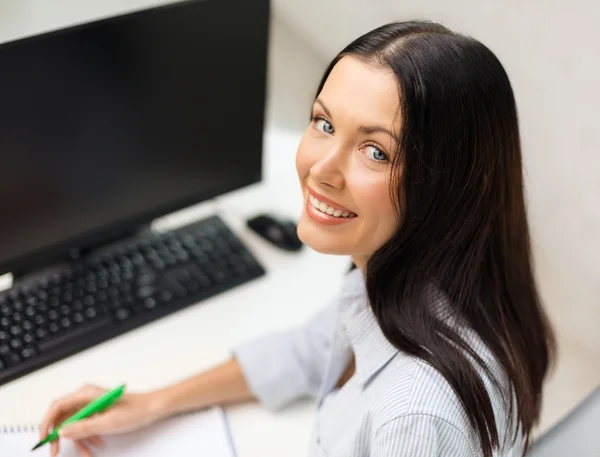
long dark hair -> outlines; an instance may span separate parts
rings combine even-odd
[[[397,78],[400,98],[401,144],[392,166],[391,193],[400,221],[399,231],[370,258],[366,266],[366,285],[371,307],[385,336],[399,349],[423,360],[441,373],[456,393],[479,439],[483,456],[488,457],[500,446],[499,432],[490,396],[471,357],[499,388],[501,380],[493,377],[491,369],[458,332],[437,314],[428,301],[426,292],[433,283],[444,294],[450,309],[473,329],[501,364],[510,384],[505,400],[514,440],[522,433],[527,451],[532,429],[539,419],[543,383],[554,357],[555,347],[551,328],[541,306],[532,269],[529,232],[524,199],[521,148],[516,106],[509,78],[496,56],[482,43],[432,22],[404,22],[387,24],[360,37],[339,53],[328,67],[318,89],[319,94],[333,66],[343,57],[350,55],[372,65],[391,69]]]

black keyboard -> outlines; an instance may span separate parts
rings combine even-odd
[[[16,286],[0,294],[0,385],[61,359],[212,296],[264,275],[265,271],[248,250],[217,215],[164,234],[148,235],[120,243],[106,252],[94,253],[30,284]]]

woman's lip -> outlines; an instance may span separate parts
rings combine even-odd
[[[321,224],[326,225],[337,225],[352,221],[356,217],[349,217],[345,218],[341,217],[337,217],[330,215],[324,213],[316,209],[310,202],[307,197],[305,205],[305,210],[308,216],[313,220]]]
[[[340,205],[334,201],[320,194],[315,191],[311,187],[307,185],[307,188],[310,194],[311,194],[318,200],[336,209],[338,209],[344,212],[355,214],[354,212]]]

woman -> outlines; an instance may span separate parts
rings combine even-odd
[[[303,395],[317,398],[318,412],[310,456],[523,456],[540,412],[542,386],[554,352],[552,334],[539,301],[533,276],[523,190],[520,142],[515,102],[508,78],[498,59],[483,44],[427,21],[388,24],[361,37],[344,49],[330,64],[318,90],[311,121],[298,148],[296,165],[306,204],[297,227],[301,240],[319,252],[352,256],[353,266],[335,299],[303,327],[253,340],[236,349],[232,360],[208,372],[151,393],[131,394],[110,411],[64,429],[62,437],[74,439],[82,455],[89,455],[89,442],[99,444],[98,435],[125,432],[186,410],[255,399],[275,410]],[[42,423],[42,434],[103,391],[90,385],[54,403]]]

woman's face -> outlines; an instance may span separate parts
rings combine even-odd
[[[398,146],[397,138],[399,131],[399,99],[397,82],[391,70],[371,67],[350,56],[345,56],[335,65],[314,104],[312,112],[313,118],[303,136],[297,152],[296,164],[305,203],[298,226],[298,237],[315,251],[329,254],[350,255],[359,268],[363,268],[369,257],[397,231],[399,223],[395,215],[389,191],[391,162]]]

